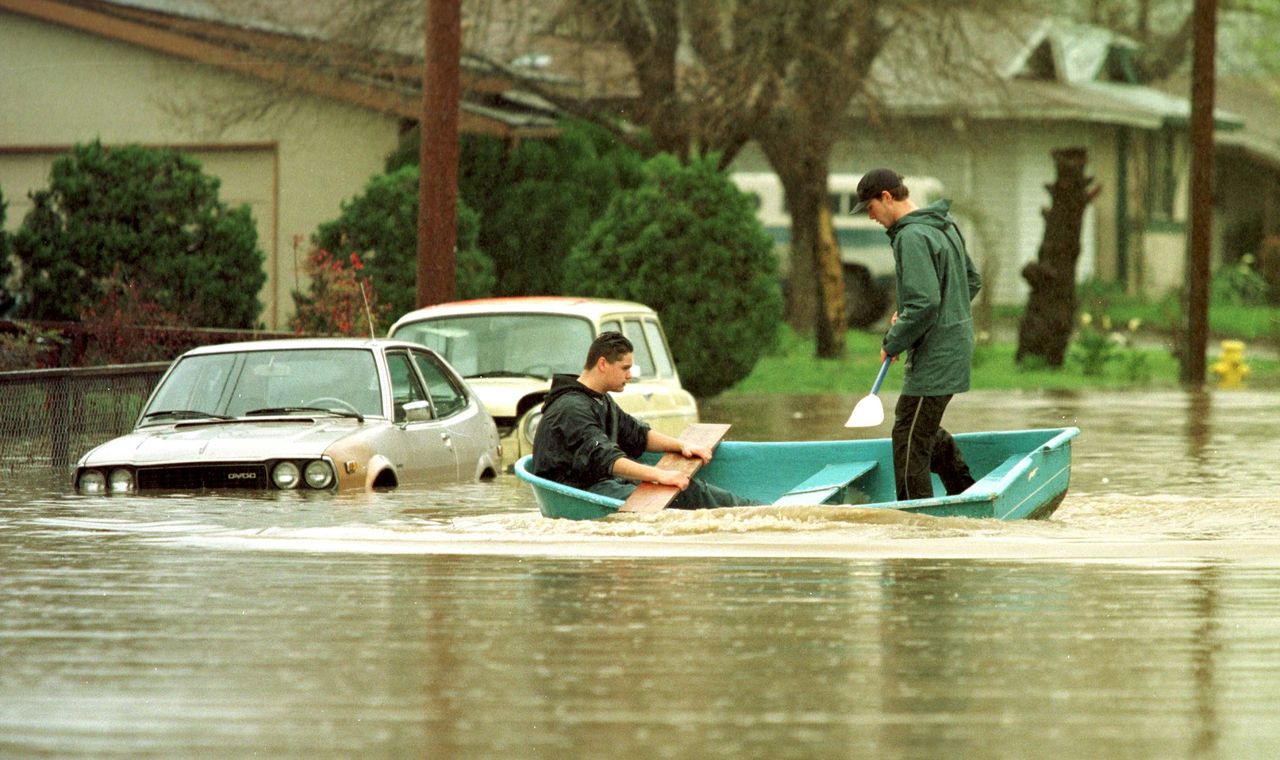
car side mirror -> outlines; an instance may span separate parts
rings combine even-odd
[[[403,404],[404,418],[405,422],[411,422],[426,421],[432,419],[430,402],[426,400],[416,400]]]

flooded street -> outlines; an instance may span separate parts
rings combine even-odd
[[[622,517],[582,523],[542,519],[528,488],[508,474],[491,483],[367,494],[84,498],[68,494],[60,472],[4,472],[0,493],[0,757],[833,757],[1262,758],[1280,755],[1280,444],[1280,393],[1242,392],[1064,394],[972,392],[956,398],[945,417],[951,431],[1079,425],[1070,493],[1052,520],[1032,522],[910,518],[829,507],[757,508]],[[733,423],[730,439],[838,439],[857,396],[827,397],[727,397],[703,404],[703,421]]]

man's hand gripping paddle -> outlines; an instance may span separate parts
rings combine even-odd
[[[850,428],[859,427],[873,427],[882,423],[884,418],[883,405],[877,394],[886,376],[892,357],[885,358],[869,394],[857,403],[844,426]]]

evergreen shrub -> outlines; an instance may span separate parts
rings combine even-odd
[[[317,247],[329,251],[341,259],[355,252],[363,259],[363,275],[371,279],[381,298],[391,305],[393,314],[397,317],[415,308],[417,265],[418,166],[407,165],[390,172],[372,177],[362,193],[343,203],[339,218],[320,225],[313,239]],[[482,297],[492,294],[494,282],[493,261],[476,247],[479,224],[478,215],[459,198],[457,206],[457,240],[455,293],[459,299]]]
[[[465,134],[461,136],[458,187],[460,197],[480,215],[478,247],[493,259],[496,277],[494,295],[514,296],[558,293],[563,277],[563,264],[570,250],[604,211],[615,192],[637,186],[642,179],[643,155],[597,125],[568,120],[561,123],[561,133],[556,139],[523,141],[513,149],[506,140]],[[405,134],[398,149],[386,160],[388,173],[419,162],[419,134],[415,129]]]
[[[247,205],[232,209],[218,199],[219,179],[204,174],[198,162],[173,150],[148,148],[137,145],[108,148],[96,141],[76,147],[52,164],[49,188],[32,194],[34,206],[13,238],[15,252],[22,265],[23,315],[34,319],[75,320],[101,302],[111,288],[125,282],[166,313],[180,315],[186,324],[228,328],[252,328],[262,308],[256,297],[266,278],[254,223]]]
[[[565,122],[559,139],[548,141],[526,141],[510,154],[498,153],[495,140],[482,138],[464,143],[464,171],[460,179],[460,192],[482,212],[480,246],[494,259],[497,273],[497,293],[501,295],[559,294],[567,254],[604,212],[613,196],[621,190],[636,187],[642,180],[643,157],[598,126],[577,122]]]
[[[10,234],[6,231],[5,226],[8,204],[4,197],[2,189],[0,189],[0,316],[3,315],[11,301],[11,297],[7,290],[7,281],[12,270],[11,257],[13,253],[13,248]]]
[[[784,308],[772,242],[756,218],[747,196],[736,189],[716,166],[716,157],[696,159],[684,166],[672,155],[661,155],[644,164],[646,179],[639,187],[617,193],[604,215],[572,251],[565,266],[564,292],[585,296],[620,298],[645,303],[660,313],[684,386],[698,397],[712,397],[744,378],[772,346]]]

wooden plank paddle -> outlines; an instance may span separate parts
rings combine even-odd
[[[680,492],[678,488],[651,482],[642,482],[623,504],[619,511],[626,512],[649,513],[663,510]],[[725,436],[731,426],[727,424],[696,423],[686,428],[678,438],[682,441],[692,445],[709,447],[713,450]],[[664,454],[655,466],[661,469],[678,471],[692,477],[704,463],[702,459],[695,457],[687,458],[676,452],[669,452]]]

